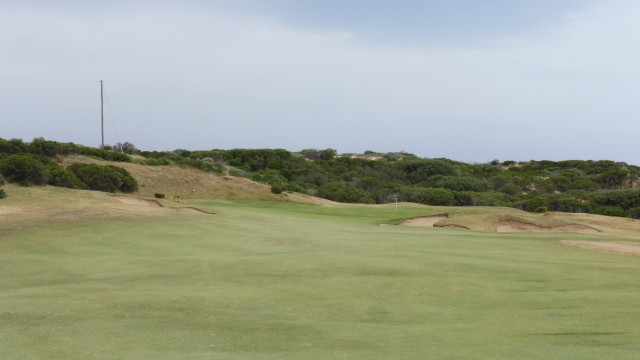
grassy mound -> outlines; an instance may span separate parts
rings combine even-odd
[[[131,163],[116,163],[126,169],[139,182],[139,190],[133,194],[146,197],[153,197],[155,193],[165,194],[168,199],[187,198],[200,198],[277,200],[287,199],[285,195],[277,195],[272,193],[269,186],[246,179],[229,176],[222,176],[201,171],[196,169],[176,166],[150,166]],[[64,158],[64,166],[77,163],[113,164],[110,162],[87,157],[74,155]]]

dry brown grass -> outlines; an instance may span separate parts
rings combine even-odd
[[[133,194],[144,197],[153,197],[155,193],[162,193],[170,200],[197,198],[252,200],[258,199],[265,200],[286,200],[286,196],[273,194],[269,186],[246,179],[229,176],[224,176],[208,173],[195,169],[173,165],[169,166],[149,166],[131,163],[109,162],[82,156],[75,155],[64,158],[63,163],[65,167],[75,163],[90,163],[119,166],[126,169],[139,182],[139,191]]]
[[[163,207],[137,206],[123,203],[110,194],[96,191],[75,190],[51,186],[37,187],[25,187],[8,184],[4,186],[9,196],[0,203],[0,233],[13,229],[18,230],[50,225],[54,226],[58,224],[64,225],[99,219],[137,219],[150,216],[157,217],[174,215],[177,211]]]

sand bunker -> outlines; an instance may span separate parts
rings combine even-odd
[[[575,247],[585,250],[596,251],[610,253],[630,255],[640,256],[640,243],[624,242],[597,242],[591,241],[569,240],[562,240],[561,243],[568,246]]]
[[[162,207],[162,205],[159,201],[155,200],[139,198],[135,197],[127,196],[123,196],[115,195],[113,197],[126,204],[133,205],[140,205],[147,206]]]
[[[448,215],[438,215],[421,217],[409,219],[402,221],[400,225],[410,226],[425,227],[433,227],[437,223],[442,220],[448,218]]]
[[[529,223],[521,222],[511,220],[509,221],[504,221],[499,223],[497,227],[497,232],[503,233],[512,232],[574,232],[590,234],[596,234],[600,232],[599,230],[586,226],[577,224],[571,224],[548,227],[544,227]]]

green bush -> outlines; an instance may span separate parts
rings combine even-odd
[[[19,139],[14,139],[8,140],[0,139],[0,153],[11,155],[11,154],[26,153],[28,152],[29,145],[21,140]]]
[[[596,214],[619,217],[626,217],[627,215],[626,211],[621,207],[617,206],[602,206],[600,207],[596,207],[593,212]]]
[[[160,199],[161,199],[165,198],[165,194],[163,193],[154,193],[154,197]]]
[[[87,189],[87,185],[80,180],[75,174],[71,172],[55,163],[46,165],[49,175],[48,185],[63,187],[74,189]]]
[[[266,183],[274,187],[274,186],[283,189],[283,190],[287,188],[288,183],[287,179],[282,176],[278,171],[269,169],[270,170],[265,170],[259,171],[250,175],[249,179],[258,182]]]
[[[46,185],[49,178],[48,172],[45,166],[40,160],[38,156],[29,154],[15,154],[2,158],[0,161],[0,171],[6,178],[9,182],[27,186],[30,185]]]
[[[447,189],[433,188],[409,187],[404,187],[398,190],[398,196],[400,200],[428,205],[441,206],[450,206],[455,204],[455,197],[453,192]]]
[[[5,189],[0,189],[0,199],[3,199],[7,197],[7,195],[5,191],[3,190]]]
[[[342,182],[334,182],[321,187],[318,190],[317,196],[334,201],[348,203],[374,203],[373,199],[369,193],[361,189],[352,187]]]
[[[431,186],[438,188],[443,188],[452,190],[457,191],[469,191],[480,192],[487,191],[489,187],[488,183],[484,180],[471,177],[442,176],[441,176],[434,179]]]
[[[3,176],[2,175],[1,173],[0,176],[0,186],[4,185],[6,182]]]
[[[75,174],[89,189],[98,191],[113,192],[118,191],[128,193],[136,191],[139,187],[135,180],[125,169],[111,165],[104,166],[93,164],[83,164],[77,163],[66,168],[71,172]]]
[[[133,162],[132,158],[127,154],[111,150],[101,149],[83,146],[78,146],[75,151],[79,154],[90,156],[110,161],[125,162]]]
[[[640,207],[635,207],[628,210],[627,211],[627,216],[634,219],[640,219]]]

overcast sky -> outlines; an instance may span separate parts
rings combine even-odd
[[[278,0],[140,1],[0,0],[0,137],[27,140],[38,137],[93,146],[100,145],[100,80],[104,80],[108,104],[105,120],[105,143],[130,141],[143,150],[262,148],[283,148],[294,151],[309,148],[335,148],[338,152],[405,151],[424,157],[444,157],[464,161],[519,160],[608,159],[640,165],[640,153],[637,149],[640,121],[640,1],[634,0]]]

